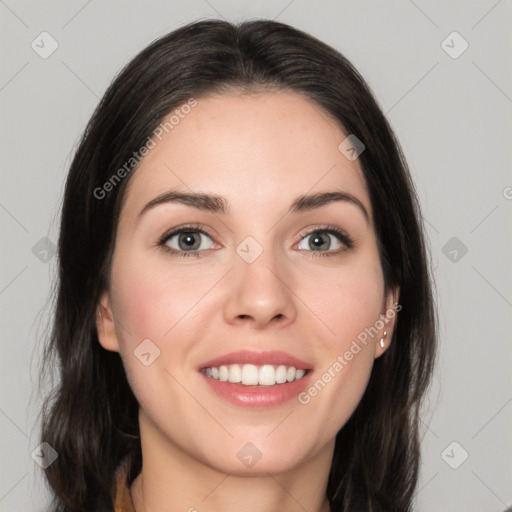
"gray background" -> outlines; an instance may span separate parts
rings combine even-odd
[[[36,417],[41,400],[34,387],[50,288],[56,270],[51,243],[57,243],[58,216],[65,176],[80,134],[98,101],[117,71],[152,40],[187,22],[201,18],[219,17],[234,21],[257,17],[277,19],[313,34],[344,53],[367,79],[404,148],[423,207],[435,270],[441,325],[439,364],[423,416],[424,428],[421,475],[414,509],[420,512],[471,511],[503,511],[512,505],[512,387],[511,383],[512,237],[511,111],[512,107],[511,52],[512,2],[504,0],[460,1],[341,2],[292,0],[249,2],[198,0],[190,2],[36,1],[0,0],[1,67],[0,71],[1,149],[0,227],[2,231],[0,289],[1,318],[0,459],[0,512],[40,510],[46,497],[40,468],[30,456],[38,445]],[[59,46],[47,59],[40,56],[51,49],[52,40],[39,34],[46,30]],[[459,55],[466,41],[470,47]]]

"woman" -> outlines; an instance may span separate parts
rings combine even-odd
[[[216,510],[411,511],[418,476],[420,404],[429,384],[435,360],[437,322],[419,204],[399,145],[363,78],[340,53],[307,34],[275,21],[260,20],[234,24],[210,19],[189,24],[157,40],[137,55],[113,81],[90,120],[72,163],[66,185],[59,243],[59,284],[52,335],[45,353],[45,372],[58,362],[61,382],[43,408],[42,439],[59,453],[45,472],[54,500],[49,511],[113,511]]]

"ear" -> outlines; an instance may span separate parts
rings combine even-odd
[[[98,340],[102,347],[106,349],[106,350],[119,352],[119,345],[115,328],[115,322],[111,307],[109,293],[106,291],[102,293],[97,309],[96,318],[96,323],[98,336]]]
[[[376,339],[375,350],[375,358],[381,357],[389,347],[392,339],[398,313],[402,308],[399,303],[400,289],[399,287],[395,287],[388,292],[384,300],[380,318],[375,325],[379,327],[379,331],[375,338]],[[381,338],[383,341],[385,347],[381,347]]]

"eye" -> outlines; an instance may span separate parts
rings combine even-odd
[[[297,248],[311,251],[313,256],[332,256],[346,251],[354,247],[354,242],[350,236],[337,228],[333,226],[329,226],[322,228],[318,228],[303,235]],[[307,246],[300,247],[301,243]]]
[[[174,230],[163,235],[159,242],[159,246],[163,246],[163,249],[179,256],[200,256],[199,252],[212,247],[205,247],[205,239],[211,240],[211,237],[203,230],[195,226],[184,226]]]
[[[199,226],[195,225],[187,225],[173,230],[164,234],[161,238],[158,244],[164,250],[174,255],[187,257],[190,256],[198,257],[202,256],[201,252],[215,247],[208,247],[207,240],[209,239],[214,246],[214,243],[210,235]],[[350,236],[346,233],[334,226],[327,226],[322,228],[317,228],[301,235],[301,240],[298,245],[299,249],[311,252],[312,256],[334,256],[344,252],[354,247],[354,242]]]

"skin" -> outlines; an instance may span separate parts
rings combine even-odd
[[[138,404],[144,468],[130,488],[137,512],[177,510],[270,512],[276,510],[325,512],[330,509],[325,493],[337,431],[347,422],[365,392],[374,361],[388,348],[395,321],[391,319],[316,396],[304,405],[293,399],[280,406],[259,410],[244,409],[227,403],[211,392],[195,368],[210,359],[237,349],[286,351],[313,364],[313,384],[351,345],[360,332],[374,324],[398,299],[398,289],[386,294],[374,230],[371,204],[359,163],[346,158],[337,148],[347,135],[329,115],[310,100],[290,91],[243,94],[236,92],[197,97],[198,105],[152,149],[131,178],[118,225],[110,286],[100,298],[97,324],[100,344],[106,349],[119,352]],[[145,204],[169,189],[217,194],[225,197],[231,207],[228,215],[202,211],[175,202],[157,206],[136,219]],[[157,242],[165,232],[188,223],[198,223],[209,235],[197,234],[200,257],[180,257],[166,252]],[[343,189],[359,199],[369,214],[369,222],[354,203],[337,201],[312,211],[286,214],[296,196]],[[300,241],[305,231],[321,228],[330,223],[349,233],[356,246],[341,253],[344,244],[334,235],[322,232],[329,246],[320,253],[311,244],[314,234]],[[160,350],[160,356],[146,367],[133,353],[143,339],[150,339]],[[264,250],[250,265],[235,250],[247,236],[252,236]],[[236,453],[249,441],[263,454],[251,468],[241,463]],[[176,234],[166,245],[186,251]],[[378,344],[384,330],[388,331],[384,349]]]

